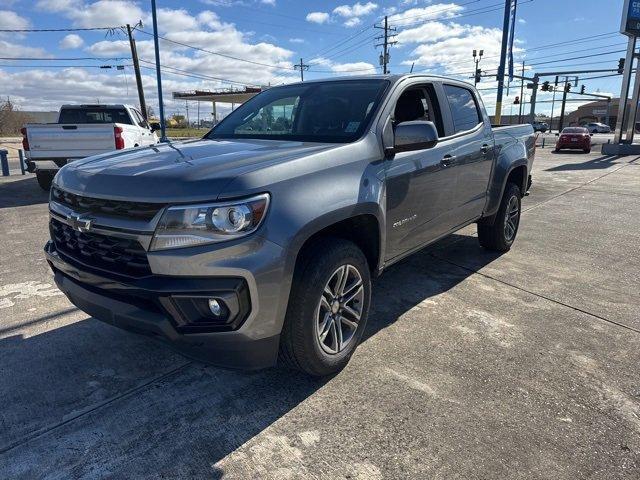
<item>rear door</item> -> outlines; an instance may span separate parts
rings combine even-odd
[[[452,228],[474,219],[481,215],[484,207],[493,163],[495,146],[491,125],[473,91],[462,84],[458,85],[445,83],[443,89],[450,115],[450,119],[453,131],[450,141],[453,170],[456,175],[456,185],[453,197],[453,216],[451,220]]]

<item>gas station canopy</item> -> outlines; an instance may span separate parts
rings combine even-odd
[[[204,101],[218,103],[242,104],[263,90],[261,87],[246,87],[242,90],[201,91],[183,92],[173,92],[173,99],[184,100]]]

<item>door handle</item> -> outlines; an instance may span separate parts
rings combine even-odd
[[[482,154],[487,154],[490,148],[491,147],[487,144],[483,144],[480,150]]]
[[[444,167],[448,167],[454,164],[456,160],[456,156],[450,155],[445,155],[441,161],[440,164]]]

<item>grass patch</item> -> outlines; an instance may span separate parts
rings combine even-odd
[[[167,137],[178,138],[198,138],[204,136],[210,129],[188,128],[167,128],[166,133]],[[157,134],[161,133],[158,130]]]

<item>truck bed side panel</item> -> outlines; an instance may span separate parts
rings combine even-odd
[[[484,213],[485,217],[495,214],[499,207],[508,176],[512,170],[520,166],[525,166],[527,170],[524,183],[520,188],[525,191],[527,178],[531,171],[535,150],[535,135],[530,125],[515,125],[517,126],[499,127],[494,128],[495,150],[496,159],[489,188],[489,193]]]

